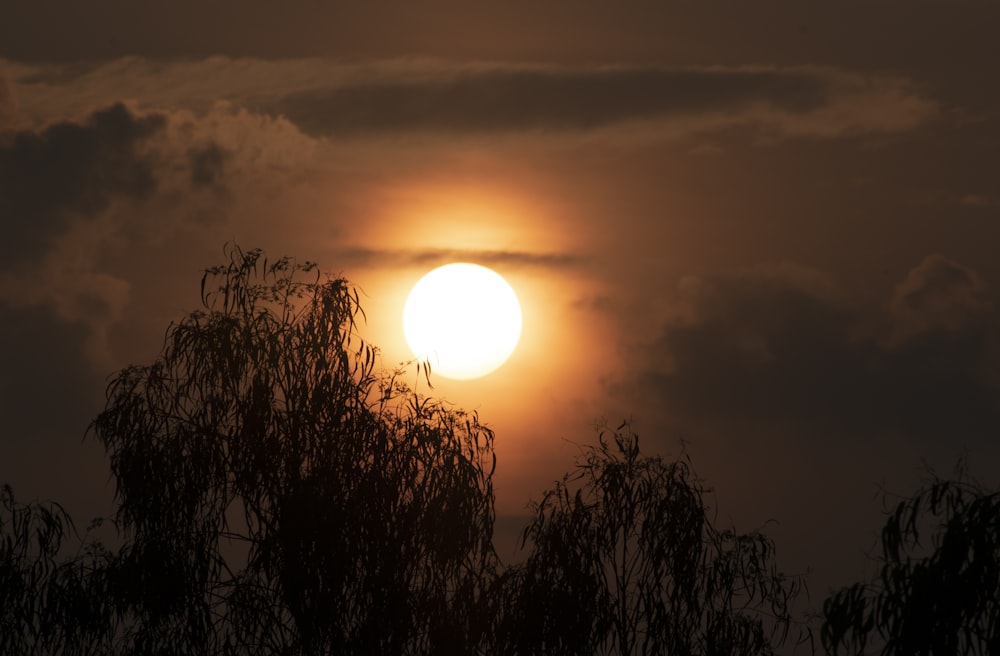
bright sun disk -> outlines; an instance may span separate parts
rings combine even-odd
[[[430,363],[432,373],[455,379],[469,379],[484,376],[499,368],[511,355],[519,340],[522,324],[521,308],[514,290],[500,275],[488,268],[471,263],[452,263],[432,270],[417,282],[407,298],[403,314],[403,327],[407,343],[417,358]]]

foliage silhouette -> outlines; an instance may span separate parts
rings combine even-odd
[[[127,653],[380,654],[472,653],[482,638],[481,602],[496,569],[493,547],[492,432],[471,416],[418,396],[393,376],[376,375],[377,351],[356,336],[357,297],[341,279],[321,281],[312,264],[283,259],[269,263],[261,252],[230,248],[228,264],[208,270],[201,284],[204,309],[169,327],[161,356],[152,365],[123,369],[109,385],[107,406],[91,427],[107,450],[116,482],[117,522],[126,541],[106,576],[106,598],[114,602],[114,649]]]
[[[831,595],[824,603],[824,621],[821,636],[823,646],[831,653],[921,654],[1000,653],[1000,493],[988,492],[962,475],[956,481],[933,477],[913,496],[899,502],[889,516],[881,535],[881,568],[872,582],[855,584]]]
[[[598,446],[586,449],[574,475],[567,475],[534,506],[536,515],[524,532],[522,544],[533,544],[525,562],[507,571],[501,583],[498,638],[505,654],[765,654],[786,641],[790,619],[788,603],[800,589],[797,582],[784,577],[773,568],[773,544],[761,533],[742,534],[714,529],[707,515],[703,486],[694,478],[687,458],[669,462],[657,457],[640,457],[638,437],[623,424],[614,433],[601,432]]]
[[[200,294],[204,308],[168,327],[160,356],[150,365],[124,368],[108,384],[106,406],[89,428],[108,453],[116,488],[116,549],[77,535],[69,516],[56,504],[18,504],[7,487],[0,497],[0,653],[118,654],[762,654],[785,642],[790,619],[788,605],[799,586],[774,570],[772,544],[763,534],[717,530],[708,518],[703,489],[687,462],[640,456],[637,436],[623,425],[586,450],[576,470],[545,494],[523,536],[528,559],[504,570],[493,549],[493,433],[476,417],[419,395],[400,381],[400,371],[384,375],[377,370],[378,352],[357,336],[358,298],[342,279],[322,279],[313,266],[230,247],[226,264],[205,271]]]
[[[73,654],[94,654],[105,637],[110,621],[109,610],[94,594],[101,586],[93,584],[104,570],[110,554],[95,542],[82,551],[67,553],[73,545],[82,550],[83,545],[69,516],[62,507],[54,503],[23,504],[17,501],[10,487],[5,485],[0,490],[0,625],[0,654],[60,653]]]

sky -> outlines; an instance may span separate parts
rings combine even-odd
[[[449,2],[199,1],[44,0],[6,5],[0,30],[0,475],[20,498],[60,500],[81,522],[110,511],[113,492],[103,451],[84,432],[102,407],[108,377],[124,366],[152,362],[169,323],[198,308],[202,271],[223,261],[226,242],[310,261],[357,286],[368,319],[361,330],[380,350],[387,370],[409,358],[400,324],[405,293],[430,268],[455,260],[491,266],[512,284],[524,307],[523,339],[511,359],[491,376],[463,383],[437,379],[431,393],[474,411],[496,431],[498,547],[509,554],[527,505],[568,470],[599,424],[630,420],[645,453],[671,458],[685,449],[708,486],[718,523],[746,531],[761,528],[776,541],[779,567],[806,577],[814,610],[830,590],[867,576],[883,515],[882,493],[909,494],[928,467],[949,476],[959,458],[987,485],[998,484],[1000,406],[1000,103],[994,33],[1000,4],[967,0],[696,2]]]

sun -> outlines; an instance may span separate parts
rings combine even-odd
[[[489,268],[469,263],[453,263],[433,269],[416,283],[406,301],[403,314],[403,326],[407,344],[419,360],[429,362],[432,373],[454,379],[470,379],[485,376],[500,367],[513,352],[520,338],[522,323],[521,308],[514,290],[501,276]]]

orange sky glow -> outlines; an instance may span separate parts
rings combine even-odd
[[[514,527],[594,435],[594,424],[633,421],[644,451],[672,458],[685,447],[714,495],[719,517],[745,531],[767,524],[786,572],[809,573],[815,595],[867,573],[867,554],[882,521],[877,490],[909,491],[927,462],[945,474],[967,452],[975,474],[992,484],[1000,465],[1000,123],[994,44],[1000,6],[971,1],[630,3],[627,8],[586,1],[462,3],[444,0],[387,8],[368,2],[227,3],[19,2],[0,23],[0,394],[0,478],[21,494],[65,500],[76,516],[105,513],[113,495],[103,451],[81,437],[101,406],[108,374],[157,357],[167,325],[198,307],[202,271],[222,261],[226,242],[310,261],[357,286],[367,317],[360,334],[380,349],[387,372],[411,358],[402,331],[403,300],[420,277],[438,265],[462,260],[490,267],[511,283],[523,308],[522,338],[510,359],[492,375],[466,382],[435,378],[431,391],[413,368],[405,375],[417,388],[475,412],[496,431],[496,491],[507,553],[513,553]]]

